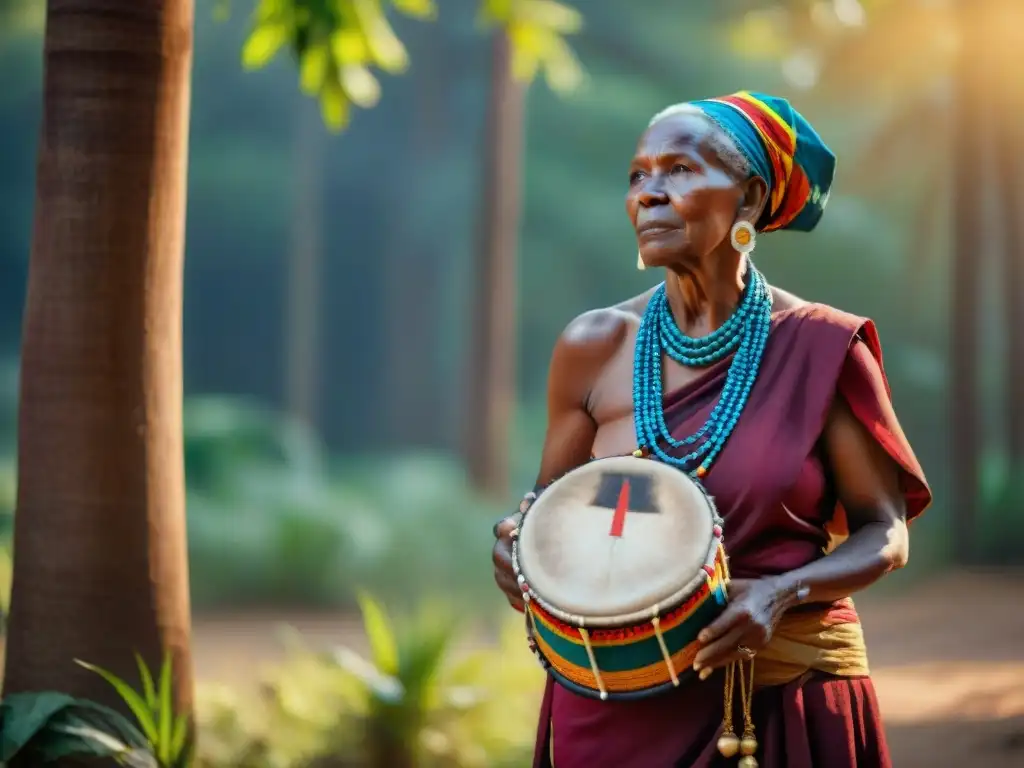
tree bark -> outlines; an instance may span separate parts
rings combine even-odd
[[[985,23],[983,1],[960,2],[961,46],[957,71],[953,163],[955,197],[953,206],[954,248],[951,280],[950,381],[950,423],[951,495],[955,558],[967,563],[977,557],[976,533],[979,473],[978,468],[980,413],[978,399],[978,356],[979,294],[984,244],[984,179],[989,171],[986,149],[991,124],[984,83],[991,74],[986,65]]]
[[[105,681],[73,664],[76,657],[99,665],[137,682],[133,651],[158,670],[166,650],[172,654],[176,703],[180,711],[190,711],[192,692],[181,412],[182,388],[182,291],[187,142],[193,21],[192,0],[50,0],[47,12],[44,95],[33,240],[23,332],[15,557],[4,693],[53,689],[126,709]]]
[[[510,44],[506,33],[497,32],[493,44],[492,82],[486,127],[483,195],[471,332],[470,356],[465,377],[469,399],[464,427],[465,455],[471,481],[476,488],[495,498],[503,497],[508,487],[510,429],[512,413],[515,406],[517,342],[516,338],[517,274],[516,256],[519,219],[525,88],[511,77]]]
[[[1000,68],[999,98],[992,101],[997,112],[996,156],[998,160],[998,196],[1002,205],[1000,220],[1003,232],[1002,286],[1003,290],[1004,329],[1007,336],[1004,399],[1006,412],[1007,442],[1011,473],[1024,470],[1024,404],[1019,391],[1024,382],[1024,185],[1020,149],[1024,144],[1024,87],[1016,67],[1004,65]],[[991,45],[1002,52],[1020,51],[1024,45],[1024,11],[1016,0],[1001,0],[999,36]]]
[[[319,344],[323,239],[323,167],[327,136],[317,105],[304,98],[297,119],[294,153],[295,170],[291,249],[288,256],[285,337],[286,409],[291,416],[310,426],[316,426],[319,407]]]

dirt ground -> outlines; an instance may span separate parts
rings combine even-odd
[[[858,601],[868,640],[873,673],[888,727],[895,768],[1024,768],[1024,573],[956,573],[945,575],[894,597],[864,597]],[[359,646],[360,628],[356,619],[301,615],[198,617],[194,625],[195,662],[199,679],[239,684],[252,679],[255,670],[281,657],[274,626],[284,622],[298,628],[312,645],[344,642]]]

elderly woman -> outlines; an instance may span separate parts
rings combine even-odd
[[[805,119],[781,98],[744,92],[669,108],[652,119],[629,166],[626,210],[639,244],[638,268],[664,268],[664,282],[642,295],[581,315],[570,323],[555,345],[550,367],[547,429],[537,488],[596,457],[630,454],[638,449],[699,479],[714,498],[723,519],[732,575],[728,608],[701,636],[692,679],[668,693],[644,699],[605,702],[584,698],[549,681],[543,701],[535,765],[563,768],[655,768],[732,765],[772,768],[871,768],[891,765],[858,619],[849,596],[908,561],[908,523],[928,506],[932,495],[893,411],[873,323],[770,287],[748,257],[758,236],[778,229],[809,231],[818,223],[829,196],[836,159]],[[522,599],[509,562],[514,516],[496,526],[495,579],[513,605],[522,610]],[[725,713],[720,686],[728,668],[757,656],[753,698],[745,706],[739,694]],[[756,754],[741,757],[731,723],[756,725]]]

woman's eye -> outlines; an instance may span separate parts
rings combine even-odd
[[[629,176],[629,184],[636,184],[641,180],[647,175],[642,171],[632,171]]]
[[[676,164],[672,167],[671,172],[673,174],[687,174],[692,172],[690,168],[682,164]]]

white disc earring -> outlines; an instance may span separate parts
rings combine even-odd
[[[735,223],[732,228],[730,234],[730,239],[732,247],[738,252],[746,254],[751,252],[755,246],[756,235],[754,227],[748,221],[740,220]]]
[[[642,271],[647,269],[646,265],[642,258],[642,254],[638,251],[637,262],[636,269]]]

